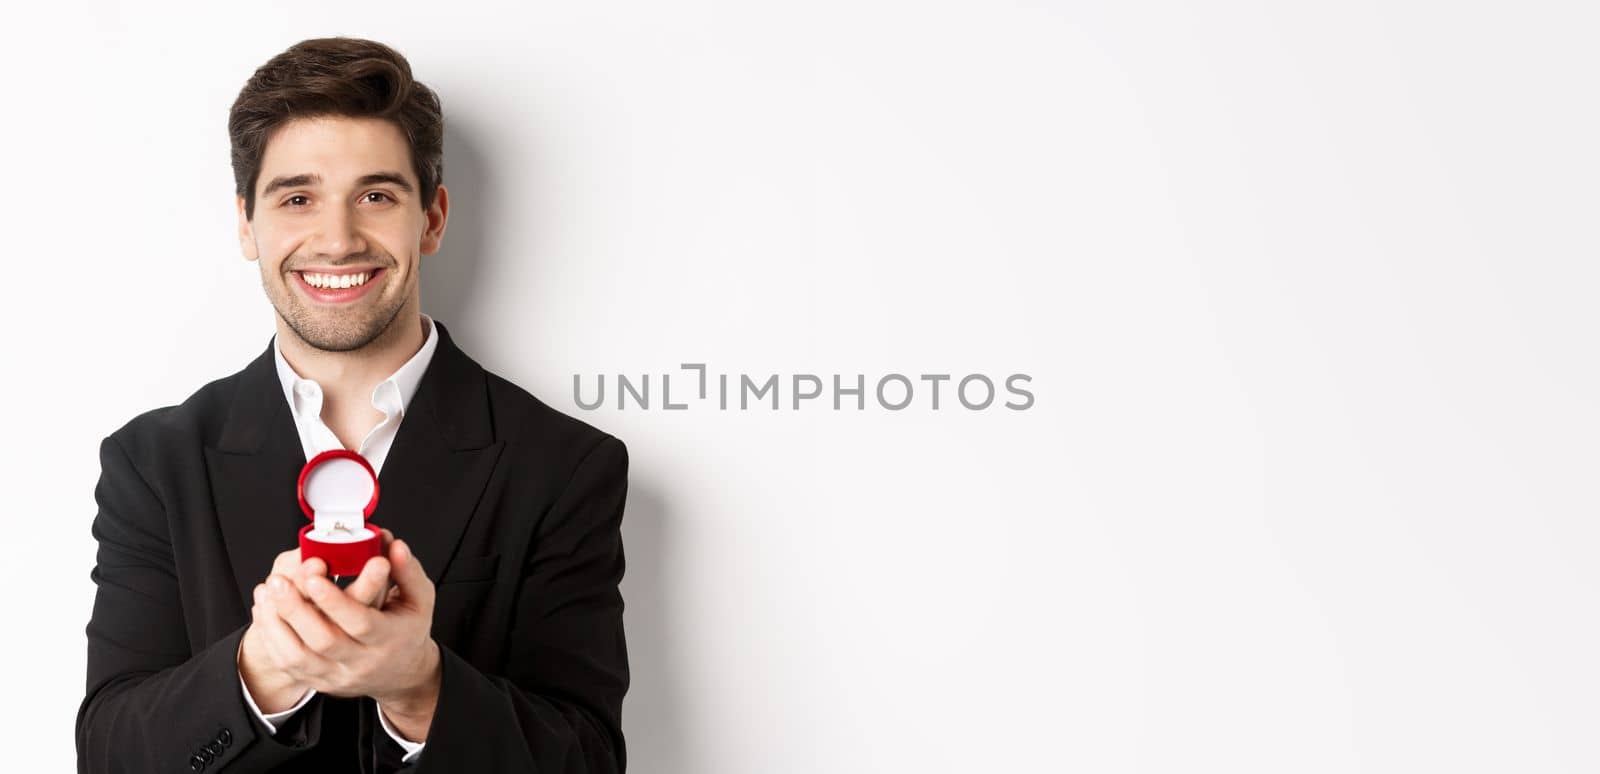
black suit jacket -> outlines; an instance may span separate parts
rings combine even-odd
[[[424,751],[407,769],[416,772],[622,772],[626,763],[620,708],[629,680],[619,584],[625,570],[620,530],[626,492],[627,452],[623,442],[552,408],[471,360],[437,321],[439,341],[380,471],[380,502],[371,520],[407,541],[438,590],[432,632],[442,651],[442,689]],[[240,639],[250,620],[251,592],[269,573],[275,554],[293,548],[306,518],[296,502],[295,483],[305,457],[268,348],[242,371],[205,385],[183,403],[138,415],[103,441],[92,532],[98,543],[95,604],[88,624],[87,693],[78,712],[76,737],[80,772],[150,772],[385,771],[398,767],[402,751],[380,728],[372,699],[318,695],[272,736],[244,703],[235,659]]]

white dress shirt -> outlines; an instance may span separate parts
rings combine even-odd
[[[373,406],[386,417],[366,435],[357,451],[371,463],[375,474],[381,470],[404,415],[437,346],[437,335],[431,318],[424,314],[421,318],[426,331],[425,340],[420,350],[388,378],[374,388],[371,399]],[[275,336],[274,351],[277,371],[307,460],[324,450],[344,448],[342,444],[322,420],[323,390],[317,382],[299,377],[283,356]],[[261,711],[246,687],[241,674],[241,688],[248,706],[274,735],[277,725],[305,706],[316,693],[310,689],[295,706],[281,712],[266,714]],[[405,751],[403,762],[411,761],[419,755],[425,744],[406,740],[390,723],[380,708],[378,714],[382,727]]]

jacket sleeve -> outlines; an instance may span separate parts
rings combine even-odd
[[[322,701],[311,701],[292,725],[273,736],[253,720],[238,682],[237,653],[245,626],[195,653],[189,644],[165,511],[159,496],[138,471],[115,435],[100,444],[101,475],[94,491],[98,509],[91,530],[98,543],[96,564],[90,575],[98,588],[87,629],[88,647],[86,693],[77,714],[76,739],[79,772],[226,772],[241,774],[268,770],[308,750],[319,740]]]
[[[628,455],[624,443],[608,435],[586,455],[540,525],[522,573],[504,675],[485,673],[442,644],[441,688],[426,746],[414,765],[419,774],[477,771],[595,774],[624,772],[626,760],[620,710],[629,681],[620,584],[625,569],[621,529],[627,487]]]

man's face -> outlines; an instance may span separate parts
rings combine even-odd
[[[269,137],[258,177],[253,218],[245,218],[243,197],[237,197],[241,248],[246,258],[259,261],[264,289],[277,312],[303,341],[323,351],[357,350],[380,336],[419,295],[420,256],[437,252],[448,205],[443,185],[428,212],[421,209],[419,185],[411,164],[409,147],[400,129],[388,121],[370,118],[328,117],[292,120]]]

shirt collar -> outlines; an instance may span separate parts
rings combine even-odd
[[[438,337],[435,325],[428,315],[422,313],[421,318],[426,329],[425,339],[421,348],[394,373],[374,388],[372,396],[373,406],[388,416],[405,413],[437,346]],[[295,372],[282,355],[280,343],[275,335],[273,348],[276,368],[286,401],[297,416],[302,410],[296,400],[295,387],[303,382],[317,388],[315,407],[316,414],[320,416],[321,397],[319,384],[312,380],[302,378]]]

